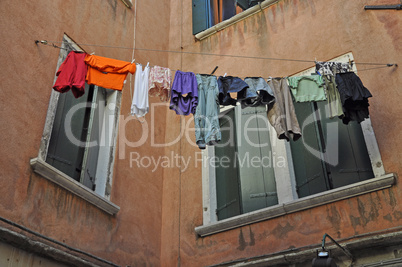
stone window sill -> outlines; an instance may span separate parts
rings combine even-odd
[[[111,202],[105,198],[97,194],[91,190],[55,168],[42,160],[38,158],[30,159],[30,164],[34,171],[34,172],[55,183],[72,193],[81,198],[85,200],[109,214],[114,215],[120,210],[120,207]]]
[[[393,173],[346,186],[299,199],[286,203],[281,204],[233,217],[206,225],[200,226],[195,228],[196,233],[202,237],[225,231],[258,222],[267,220],[288,214],[331,203],[353,197],[388,188],[395,184],[396,177]]]

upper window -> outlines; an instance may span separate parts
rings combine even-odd
[[[193,8],[193,34],[196,34],[213,26],[218,23],[228,19],[241,12],[257,4],[259,2],[256,0],[192,0]]]
[[[41,147],[38,158],[63,173],[66,179],[73,179],[99,195],[105,197],[109,197],[110,193],[115,150],[116,137],[120,104],[121,92],[86,84],[85,89],[85,94],[79,98],[75,98],[71,91],[60,93],[53,90],[51,96]],[[71,50],[80,51],[79,47],[72,42],[66,35],[63,40],[63,46],[59,54],[58,68]]]

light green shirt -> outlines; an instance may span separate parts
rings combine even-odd
[[[310,76],[288,77],[289,86],[294,97],[297,102],[303,102],[322,101],[327,99],[324,88],[324,81],[320,75],[312,75]]]

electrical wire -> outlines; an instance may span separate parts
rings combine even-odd
[[[158,49],[138,48],[134,47],[114,46],[107,45],[89,44],[77,43],[77,45],[83,46],[102,47],[107,48],[122,49],[126,49],[153,52],[177,53],[182,54],[188,54],[205,56],[228,57],[237,58],[250,59],[269,60],[278,61],[299,62],[314,63],[317,61],[313,60],[296,59],[280,58],[265,57],[251,56],[233,55],[227,54],[218,54],[210,53],[194,52],[184,51],[166,50]],[[362,63],[354,62],[354,64],[365,65],[382,65],[387,67],[398,66],[398,64],[394,63]],[[60,48],[53,43],[61,43],[64,41],[56,41],[36,40],[35,43],[40,43],[45,45],[49,45],[58,48]]]
[[[361,69],[356,72],[360,72],[370,70],[379,69],[391,67],[392,66],[387,66],[389,65],[385,66],[371,68]],[[396,63],[395,66],[398,66]]]
[[[132,63],[134,62],[135,56],[134,58],[135,54],[136,38],[136,27],[137,9],[137,2],[139,1],[135,1],[135,7],[134,20],[134,24],[133,29],[134,27],[133,37],[133,41],[132,58]],[[131,99],[133,99],[133,89],[132,80],[133,78],[131,74],[130,77],[130,83],[129,88]]]
[[[182,189],[182,167],[180,162],[179,179],[179,192],[178,223],[178,253],[177,266],[180,267],[181,265],[181,221]],[[182,39],[183,31],[183,1],[180,1],[181,20],[180,31],[180,47],[182,50],[183,37]],[[180,57],[180,67],[182,70],[183,66],[183,55],[181,52]],[[182,141],[180,137],[180,148],[179,146],[180,152],[179,150],[180,157],[184,157],[182,155]],[[182,131],[182,122],[183,116],[180,116],[180,134]]]

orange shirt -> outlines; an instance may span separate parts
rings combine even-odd
[[[129,62],[114,59],[93,55],[86,54],[85,58],[85,62],[88,66],[86,78],[87,83],[103,87],[104,88],[119,90],[122,90],[128,72],[134,74],[136,69],[136,65]]]

